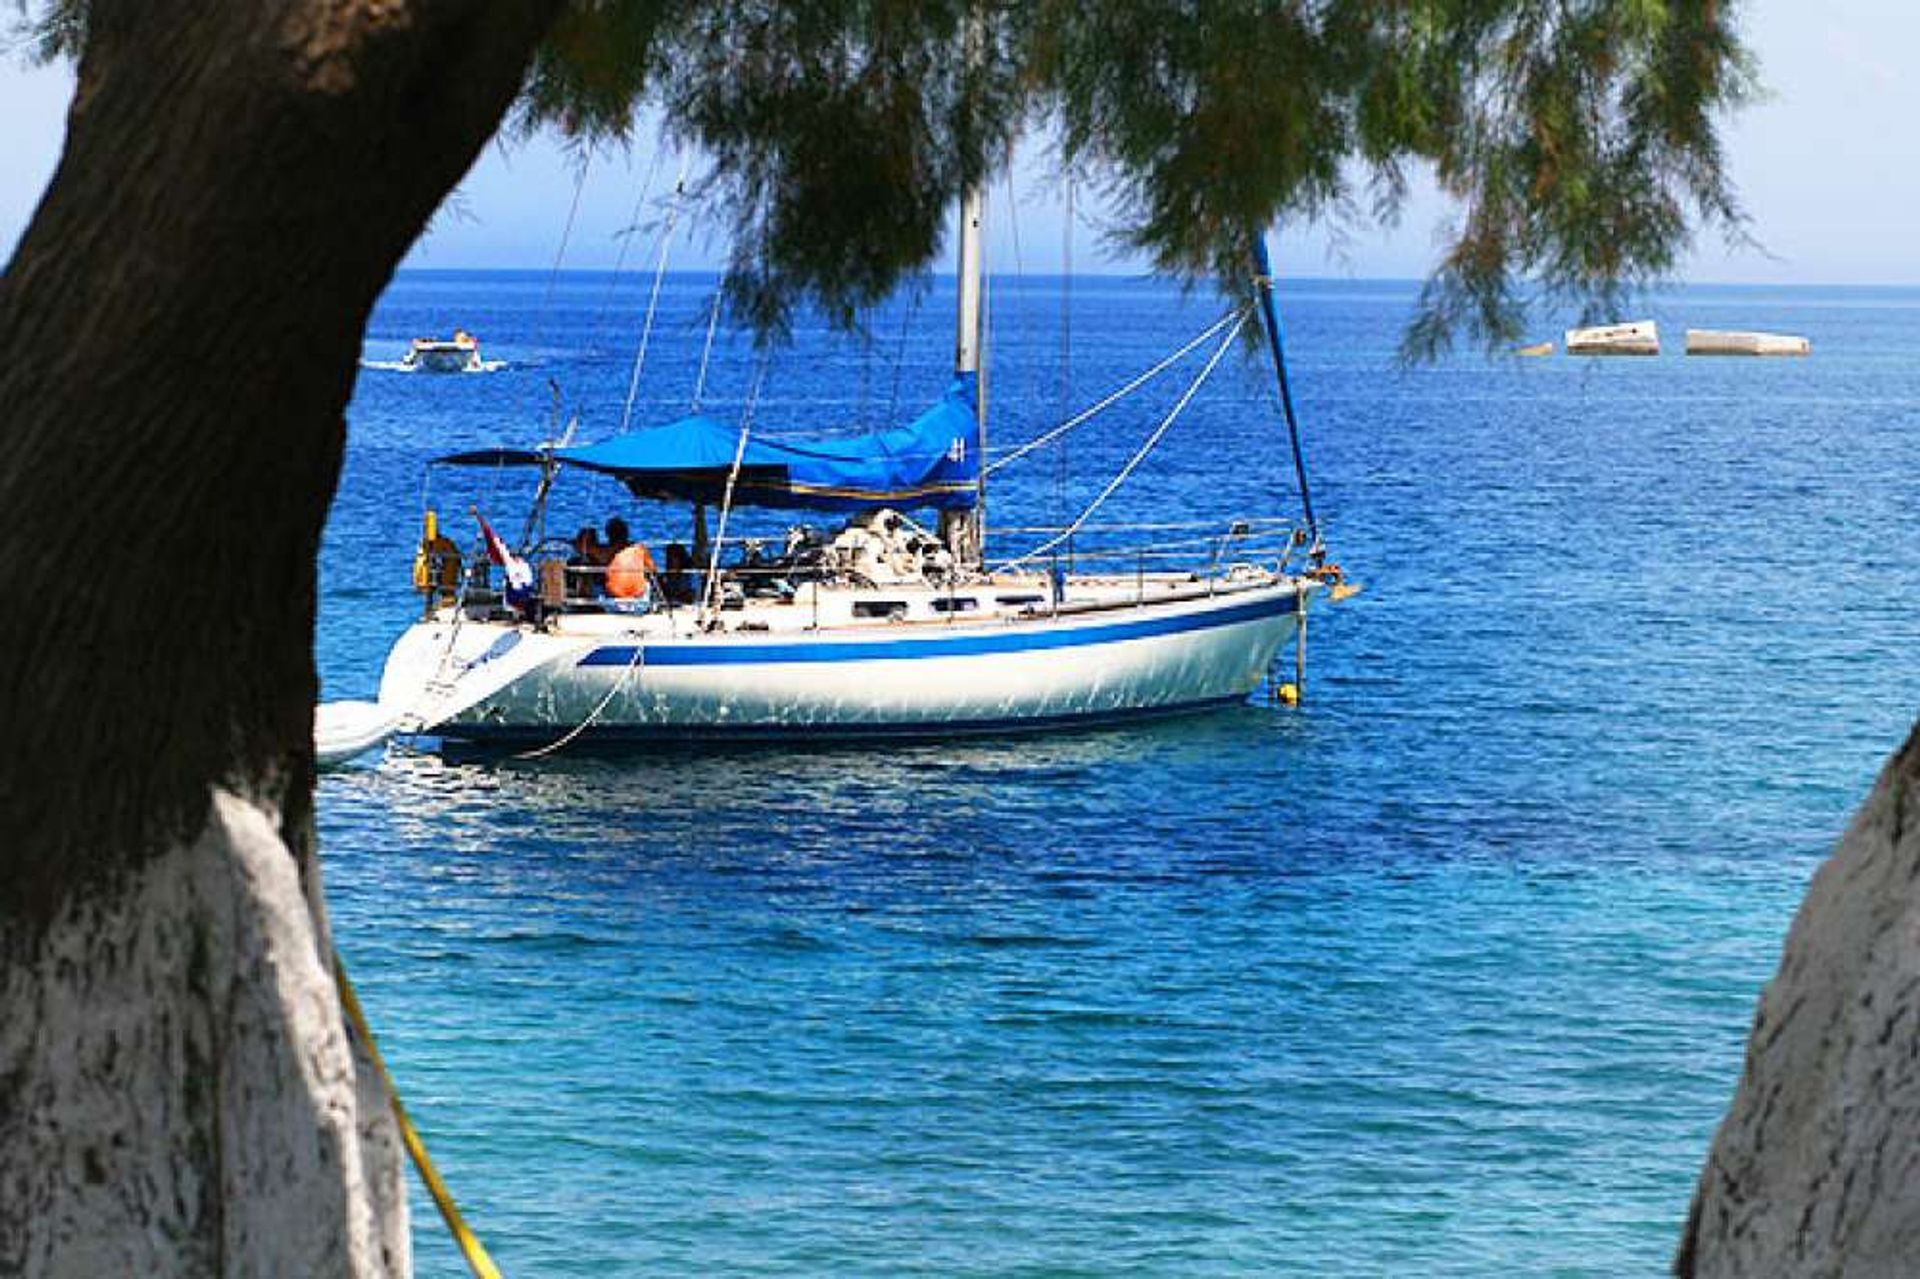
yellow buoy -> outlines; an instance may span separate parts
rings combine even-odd
[[[1276,701],[1290,707],[1298,705],[1300,698],[1300,690],[1298,685],[1292,682],[1287,682],[1277,686],[1274,691],[1274,697]]]

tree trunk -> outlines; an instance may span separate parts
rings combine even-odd
[[[1920,960],[1920,727],[1889,763],[1835,853],[1818,871],[1789,932],[1779,970],[1761,998],[1738,1091],[1713,1143],[1698,1185],[1675,1268],[1679,1276],[1910,1276],[1920,1269]]]
[[[341,454],[345,410],[367,313],[409,244],[499,123],[560,0],[265,0],[200,6],[92,0],[65,155],[0,287],[0,753],[0,1272],[11,1274],[381,1274],[409,1269],[397,1150],[384,1096],[342,1027],[311,828],[316,553]]]

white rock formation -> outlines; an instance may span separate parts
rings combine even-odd
[[[1818,871],[1788,934],[1779,971],[1761,998],[1738,1091],[1712,1143],[1674,1269],[1681,1276],[1912,1276],[1920,1274],[1920,732],[1918,728],[1883,772],[1835,853]]]
[[[205,830],[57,918],[30,963],[0,969],[0,1095],[12,1102],[0,1116],[0,1274],[30,1276],[405,1276],[411,1269],[399,1143],[384,1092],[342,1024],[315,865],[302,865],[277,832],[277,815],[228,792],[216,792]]]

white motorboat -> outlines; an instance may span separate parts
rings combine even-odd
[[[456,329],[451,339],[414,338],[400,364],[403,370],[442,373],[468,373],[488,371],[488,364],[482,359],[477,338],[463,329]]]
[[[1750,331],[1732,331],[1688,329],[1686,333],[1686,354],[1691,355],[1775,356],[1808,356],[1811,351],[1810,340],[1803,336]]]
[[[1297,437],[1292,433],[1304,521],[1229,519],[1155,525],[1101,571],[1063,571],[1062,544],[1086,567],[1095,527],[1088,520],[1119,479],[1077,520],[1008,562],[984,554],[985,423],[979,399],[980,203],[976,193],[963,207],[956,373],[948,394],[909,425],[855,439],[777,442],[699,414],[588,445],[489,450],[441,459],[442,464],[540,467],[536,514],[556,478],[578,470],[616,478],[636,497],[718,509],[719,537],[622,567],[507,546],[487,529],[488,557],[466,565],[430,521],[415,579],[428,598],[423,618],[400,638],[386,661],[378,703],[402,736],[546,751],[577,740],[826,738],[1009,732],[1190,712],[1246,701],[1302,632],[1311,600],[1348,593],[1318,540]],[[831,536],[800,525],[777,553],[725,536],[729,512],[741,507],[839,514],[847,523]],[[1251,299],[1201,336],[1222,335],[1201,381],[1257,312],[1265,324],[1290,429],[1295,425],[1263,244]],[[938,514],[934,532],[907,518],[911,509]],[[1170,563],[1172,546],[1192,555],[1192,565]]]
[[[1608,355],[1657,356],[1660,350],[1657,323],[1650,320],[1568,330],[1565,335],[1565,346],[1568,355]]]

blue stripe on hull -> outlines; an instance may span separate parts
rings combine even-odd
[[[1102,711],[956,721],[845,723],[681,724],[595,724],[578,739],[581,743],[616,744],[783,741],[931,740],[1077,728],[1094,728],[1195,713],[1247,703],[1247,694],[1234,694],[1175,704]],[[458,724],[433,733],[448,742],[472,746],[520,747],[545,745],[568,730],[566,726]]]
[[[724,643],[663,641],[645,645],[640,661],[647,667],[908,660],[1071,648],[1210,629],[1297,612],[1297,595],[1261,600],[1212,611],[1081,626],[1049,622],[1012,623],[1005,631],[970,631],[952,636],[879,640],[822,640],[770,643]],[[578,666],[627,666],[635,660],[634,645],[600,647],[581,658]]]

